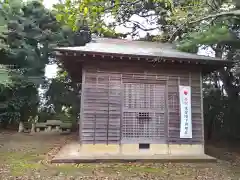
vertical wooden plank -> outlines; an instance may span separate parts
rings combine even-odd
[[[191,88],[192,80],[192,75],[190,71],[189,73],[189,85]]]
[[[168,94],[168,86],[169,76],[167,76],[166,84],[165,95],[165,109],[166,107],[165,112],[165,132],[167,137],[166,138],[166,142],[168,145],[169,147],[169,127],[168,129],[169,125],[169,109]]]
[[[178,104],[179,108],[179,112],[178,110],[179,114],[179,121],[181,117],[180,103],[179,89],[180,84],[181,86],[181,81],[180,83],[181,80],[179,75],[178,80],[178,84],[177,91],[179,102]],[[179,128],[180,126],[180,120],[179,122]]]
[[[97,122],[96,113],[95,111],[94,118],[94,141],[93,139],[94,142],[92,143],[96,144],[96,126]]]
[[[199,74],[200,76],[200,91],[201,101],[200,99],[201,103],[201,114],[202,128],[202,144],[204,148],[204,142],[205,138],[204,135],[205,137],[204,130],[204,119],[203,104],[203,97],[202,82],[203,84],[202,77],[202,72],[201,70]]]
[[[180,132],[181,124],[181,114],[180,101],[180,97],[179,92],[180,88],[179,87],[181,84],[181,79],[179,75],[178,77],[178,87],[177,87],[178,101],[179,102],[178,104],[179,110],[178,112],[179,114],[178,113],[179,121],[178,127],[179,125],[178,129],[179,127],[179,132]],[[180,137],[180,133],[178,135],[178,139],[177,137],[178,141],[178,144],[180,144],[180,140],[179,142]]]
[[[192,101],[192,89],[191,86],[192,86],[192,75],[191,72],[189,72],[189,86],[191,88],[191,101]],[[192,116],[193,108],[191,107],[192,111],[191,111],[191,119],[192,119],[192,139],[194,139],[194,137],[193,136],[195,135],[193,134],[193,118],[192,118],[193,116]],[[192,144],[192,141],[189,142]],[[193,103],[191,102],[191,104]],[[191,105],[192,106],[192,105]]]
[[[109,127],[110,119],[109,115],[110,117],[110,111],[109,113],[110,109],[110,106],[109,108],[110,104],[110,98],[109,100],[110,96],[110,84],[111,78],[110,80],[110,75],[109,73],[108,80],[108,111],[107,109],[108,113],[107,126],[107,144],[108,146],[109,132]]]
[[[80,115],[79,130],[79,137],[80,145],[82,145],[82,126],[84,119],[84,110],[83,112],[84,108],[84,99],[85,83],[85,74],[86,72],[83,66],[82,71],[82,80],[81,95],[81,100]]]
[[[122,135],[122,131],[123,117],[123,113],[124,99],[124,90],[123,77],[121,72],[121,78],[120,82],[121,80],[120,91],[120,131],[119,142],[120,147],[121,145]]]

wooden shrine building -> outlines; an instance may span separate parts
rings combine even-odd
[[[61,59],[61,61],[73,79],[78,83],[82,83],[81,98],[81,107],[79,125],[79,134],[80,152],[84,154],[102,154],[143,155],[167,154],[173,155],[195,155],[204,154],[203,96],[202,91],[202,75],[228,65],[228,61],[214,58],[181,52],[174,49],[169,45],[152,42],[132,41],[116,39],[107,39],[101,38],[92,41],[85,46],[79,47],[62,47],[55,49],[57,57]]]

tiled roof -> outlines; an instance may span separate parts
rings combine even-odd
[[[180,59],[193,60],[217,61],[224,63],[228,62],[228,61],[217,58],[206,56],[188,53],[179,51],[175,49],[169,44],[155,42],[137,41],[126,40],[118,39],[113,39],[99,38],[97,39],[92,41],[84,46],[74,47],[60,47],[55,49],[56,51],[65,52],[71,51],[72,52],[93,53],[110,54],[115,55],[113,54],[130,55],[142,57],[160,57]]]

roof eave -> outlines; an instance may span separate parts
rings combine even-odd
[[[210,65],[215,65],[224,67],[225,66],[230,66],[234,64],[236,62],[232,61],[222,60],[217,58],[213,60],[214,59],[208,59],[208,57],[205,58],[207,59],[195,59],[187,57],[183,58],[175,57],[157,56],[149,55],[143,55],[127,54],[109,53],[103,52],[85,51],[73,50],[57,48],[52,49],[58,54],[55,55],[60,56],[72,56],[87,55],[91,55],[95,56],[98,55],[104,57],[104,56],[119,57],[126,57],[135,58],[140,60],[141,59],[152,60],[156,62],[160,62],[169,61],[173,60],[174,57],[174,61],[180,61],[178,62],[184,61],[182,62],[187,62],[195,64]]]

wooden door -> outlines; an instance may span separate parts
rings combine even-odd
[[[123,111],[122,134],[122,143],[158,143],[166,141],[165,130],[165,121],[166,99],[166,84],[159,84],[141,83],[137,83],[124,83],[123,88],[124,86],[124,94]]]

